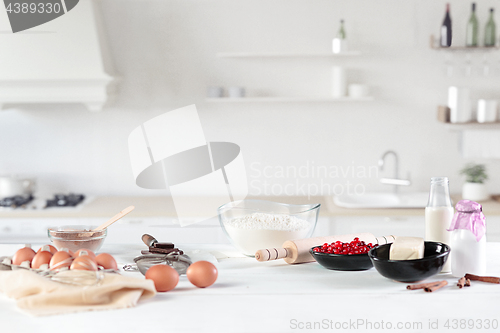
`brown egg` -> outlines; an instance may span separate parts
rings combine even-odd
[[[45,249],[45,251],[48,251],[52,253],[53,254],[54,254],[58,251],[54,246],[50,245],[45,245],[41,247],[37,252],[38,253],[44,249],[44,247],[48,247],[50,249]]]
[[[74,256],[74,252],[70,250],[67,248],[62,248],[58,251],[63,251],[69,253],[73,258]]]
[[[31,247],[27,246],[25,246],[25,247],[18,250],[14,255],[12,259],[12,264],[15,265],[19,265],[23,262],[25,261],[29,261],[31,263],[36,253],[35,252]]]
[[[52,257],[53,256],[51,252],[46,250],[50,250],[47,246],[43,246],[41,251],[40,251],[34,256],[31,264],[31,268],[35,269],[39,269],[41,265],[49,264]]]
[[[218,276],[218,272],[216,267],[211,263],[207,261],[197,261],[189,266],[186,272],[187,277],[190,282],[197,287],[202,288],[208,287],[213,284],[216,280]]]
[[[173,268],[167,265],[163,264],[159,264],[153,266],[148,269],[145,275],[146,279],[153,280],[155,287],[158,292],[164,292],[169,291],[175,288],[178,283],[179,279],[179,275],[177,271]]]
[[[80,270],[97,271],[97,265],[93,259],[90,256],[86,255],[81,255],[77,257],[76,257],[71,264],[70,269],[73,270]]]
[[[94,263],[95,261],[96,256],[94,252],[90,250],[83,248],[76,251],[73,256],[76,257],[80,256],[80,252],[81,254],[84,250],[86,253],[87,254],[83,253],[88,256],[93,259]]]
[[[118,267],[114,257],[107,253],[102,253],[98,255],[97,254],[96,259],[97,265],[101,266],[105,269],[109,269],[118,270]]]
[[[73,260],[72,256],[67,252],[65,251],[57,251],[52,257],[49,264],[50,269],[53,270],[60,269],[66,267],[70,267],[71,264]]]

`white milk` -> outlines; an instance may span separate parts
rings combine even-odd
[[[451,232],[451,246],[453,250],[453,257],[451,263],[451,267],[452,275],[456,277],[462,277],[467,273],[478,275],[486,275],[486,235],[484,235],[478,243],[475,236],[471,231],[464,229],[457,229]]]
[[[451,247],[450,243],[451,239],[451,232],[447,230],[450,226],[454,213],[454,208],[446,206],[444,207],[425,207],[425,240],[445,243]],[[451,257],[452,253],[451,252],[446,263],[443,268],[442,273],[451,272]]]

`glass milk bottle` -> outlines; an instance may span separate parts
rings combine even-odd
[[[451,262],[452,275],[456,277],[461,277],[468,273],[478,275],[485,275],[486,271],[486,252],[485,248],[486,244],[486,221],[480,204],[469,200],[460,200],[456,206],[456,211],[449,229],[451,233],[451,247],[453,251],[453,256]]]
[[[447,177],[433,177],[431,180],[431,185],[428,204],[425,210],[425,240],[444,243],[451,246],[450,241],[451,233],[448,229],[452,220],[454,212],[449,193],[449,182]],[[451,252],[441,272],[446,273],[451,271],[451,259],[452,253]]]

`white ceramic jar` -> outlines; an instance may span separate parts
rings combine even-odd
[[[456,212],[453,218],[449,231],[451,231],[451,237],[450,244],[452,253],[451,262],[451,271],[453,276],[458,277],[463,277],[466,273],[478,275],[485,275],[486,271],[486,222],[484,214],[482,212],[482,206],[476,202],[469,200],[460,200],[456,206]]]

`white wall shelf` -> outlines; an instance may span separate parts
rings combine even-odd
[[[330,53],[262,53],[240,52],[221,52],[216,54],[216,58],[332,58],[343,57],[358,56],[362,53],[358,51],[346,51],[348,52],[336,53],[338,54]]]
[[[468,130],[489,129],[500,129],[500,122],[488,123],[469,122],[471,123],[445,123],[445,125],[446,129],[454,131]]]
[[[361,55],[361,52],[357,51],[348,51],[340,53],[333,53],[329,52],[319,53],[314,53],[272,52],[263,52],[259,53],[247,52],[222,52],[216,53],[216,58],[233,59],[296,59],[302,59],[306,58],[313,59],[317,59],[326,58],[324,59],[357,56]],[[296,97],[274,96],[261,96],[263,97],[226,98],[206,98],[205,102],[218,103],[271,103],[282,102],[286,103],[291,102],[305,103],[314,102],[365,102],[374,100],[373,96],[359,97],[361,98],[343,97],[339,98],[329,97]]]
[[[264,103],[271,102],[358,102],[373,101],[374,97],[368,96],[366,97],[358,98],[344,97],[340,98],[326,97],[255,97],[233,98],[209,98],[205,99],[206,102],[225,103],[241,103],[264,102]]]

